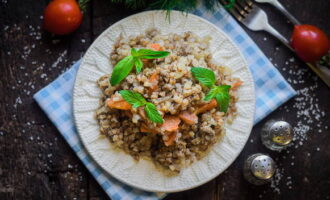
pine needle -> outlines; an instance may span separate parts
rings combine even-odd
[[[204,0],[203,2],[206,8],[211,11],[215,11],[220,5],[221,7],[220,1],[218,0]]]
[[[86,12],[87,6],[87,5],[90,0],[79,0],[78,2],[80,9],[84,12]]]
[[[134,9],[138,9],[146,7],[146,5],[147,1],[145,0],[124,0],[124,1],[127,6],[128,7]]]

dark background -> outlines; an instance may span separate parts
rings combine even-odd
[[[109,199],[50,122],[32,98],[33,94],[53,80],[73,63],[81,58],[85,51],[100,33],[112,24],[134,12],[117,5],[111,4],[109,0],[93,0],[85,14],[83,23],[76,33],[66,37],[54,37],[42,31],[42,21],[41,16],[48,0],[0,0],[0,142],[0,199]],[[252,32],[247,30],[247,32],[279,70],[298,92],[298,95],[255,126],[247,144],[237,160],[223,173],[215,179],[204,185],[195,189],[170,195],[164,199],[214,199],[254,199],[330,199],[330,137],[329,102],[330,92],[324,83],[288,50],[272,37],[262,32]],[[247,156],[256,152],[269,153],[278,163],[278,173],[271,185],[257,187],[246,182],[242,176],[242,165]],[[330,0],[281,0],[291,13],[304,23],[314,24],[330,35]],[[262,125],[269,119],[284,119],[291,123],[295,130],[295,142],[287,151],[276,153],[266,149],[261,143],[259,134]],[[269,15],[270,22],[288,38],[293,27],[278,11],[266,5],[262,5]]]

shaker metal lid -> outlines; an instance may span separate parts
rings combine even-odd
[[[266,155],[260,155],[253,159],[253,160],[251,164],[251,171],[253,175],[260,179],[262,179],[264,180],[272,178],[275,172],[275,164],[274,160],[270,157]]]
[[[292,128],[290,124],[284,121],[277,121],[272,124],[269,130],[270,134],[272,137],[272,141],[277,144],[280,145],[287,145],[292,142],[293,138],[293,133]]]

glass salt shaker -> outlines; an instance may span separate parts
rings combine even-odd
[[[274,160],[270,157],[268,155],[260,154],[262,153],[258,153],[252,155],[248,157],[244,164],[243,170],[244,178],[249,182],[255,185],[261,185],[269,183],[275,173],[276,166]]]
[[[293,131],[291,126],[288,122],[284,121],[279,121],[271,120],[267,122],[266,122],[262,129],[261,134],[261,139],[263,144],[268,148],[272,150],[279,151],[280,151],[286,148],[292,142],[293,138]]]

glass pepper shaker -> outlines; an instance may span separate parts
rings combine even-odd
[[[261,185],[269,183],[275,173],[276,166],[274,160],[270,157],[268,155],[260,154],[262,153],[258,153],[252,155],[248,157],[244,164],[243,170],[244,178],[249,182],[255,185]]]
[[[284,121],[279,121],[271,120],[267,122],[266,122],[262,129],[261,134],[261,139],[263,144],[268,148],[272,150],[279,151],[280,151],[286,148],[292,142],[293,138],[293,131],[291,126],[288,122]]]

